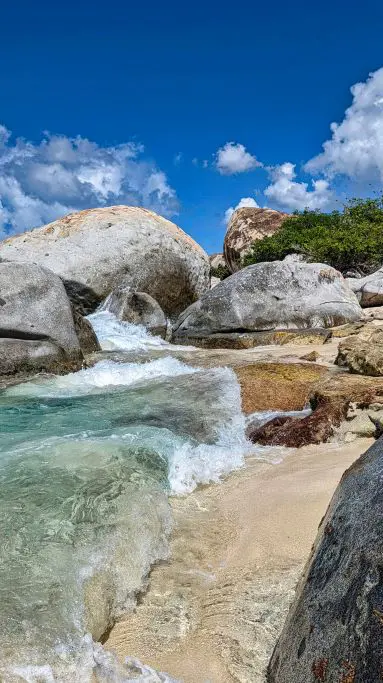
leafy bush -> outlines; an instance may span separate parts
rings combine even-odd
[[[344,273],[355,270],[361,274],[368,274],[379,268],[383,262],[383,197],[376,199],[353,199],[344,208],[343,212],[335,211],[330,214],[307,210],[294,214],[284,222],[280,231],[274,235],[255,242],[243,261],[244,266],[265,261],[282,260],[289,254],[294,253],[302,254],[306,260],[313,262],[323,262],[332,266]]]
[[[211,268],[211,277],[216,277],[222,280],[226,278],[232,274],[230,272],[226,265],[220,264],[215,268]]]

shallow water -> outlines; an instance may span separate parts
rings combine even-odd
[[[172,524],[168,494],[186,495],[200,483],[217,482],[222,475],[242,466],[246,452],[251,448],[245,437],[245,420],[240,408],[240,391],[234,372],[225,368],[202,370],[190,367],[171,357],[172,346],[147,334],[144,329],[116,321],[107,311],[90,317],[104,348],[140,349],[149,355],[144,363],[118,363],[111,360],[100,361],[95,367],[69,375],[20,384],[0,393],[0,475],[2,494],[0,505],[0,589],[1,611],[0,638],[0,676],[3,681],[59,682],[86,683],[94,674],[99,681],[155,680],[160,674],[142,671],[132,662],[123,672],[97,642],[119,616],[132,608],[152,563],[168,554],[168,539]],[[157,346],[169,350],[168,356],[150,361],[150,349]]]

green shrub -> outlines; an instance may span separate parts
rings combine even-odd
[[[330,214],[307,210],[294,214],[284,222],[280,231],[274,235],[255,242],[243,261],[244,266],[265,261],[282,260],[289,254],[294,253],[302,254],[310,262],[322,262],[332,266],[344,273],[351,270],[357,271],[362,274],[368,274],[379,268],[383,262],[383,197],[378,199],[353,199],[344,208],[342,212],[336,211]]]
[[[226,265],[220,264],[215,268],[211,268],[211,277],[216,277],[222,280],[226,278],[232,274],[230,272]]]

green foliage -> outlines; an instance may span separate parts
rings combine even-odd
[[[307,210],[294,214],[284,222],[280,231],[274,235],[255,242],[243,262],[244,266],[265,261],[282,260],[289,254],[294,253],[302,254],[309,261],[329,264],[344,273],[350,270],[356,270],[362,274],[371,273],[383,264],[383,197],[376,199],[353,199],[344,208],[342,212],[336,211],[330,214]]]
[[[216,277],[222,280],[226,278],[231,275],[231,274],[227,266],[221,264],[215,268],[211,268],[211,277]]]

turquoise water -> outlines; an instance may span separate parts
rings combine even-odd
[[[241,466],[247,448],[244,417],[241,412],[239,387],[233,372],[227,369],[195,370],[169,356],[151,362],[149,353],[144,363],[118,363],[105,359],[92,368],[71,375],[22,384],[0,393],[0,479],[2,495],[0,501],[0,646],[0,681],[13,681],[86,683],[94,675],[98,681],[132,680],[131,676],[118,670],[97,642],[120,615],[132,609],[152,563],[167,556],[172,523],[168,495],[185,495],[199,484],[218,480],[221,475]],[[139,340],[140,348],[156,346],[157,341],[138,330],[101,315],[95,324],[104,347],[118,348],[122,338],[129,349]]]

